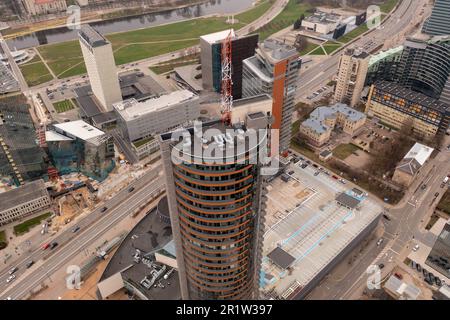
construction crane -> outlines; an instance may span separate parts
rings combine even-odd
[[[230,32],[226,38],[222,42],[222,49],[221,53],[222,57],[222,64],[221,97],[221,103],[222,121],[227,124],[231,124],[231,113],[233,105],[232,87],[233,83],[232,78],[232,42],[233,32],[231,29]]]

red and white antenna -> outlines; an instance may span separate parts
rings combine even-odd
[[[233,104],[232,87],[232,44],[233,30],[231,30],[227,37],[223,40],[222,45],[222,71],[221,90],[222,95],[221,104],[222,118],[225,123],[229,124],[231,121],[231,113]]]

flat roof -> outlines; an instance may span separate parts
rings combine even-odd
[[[228,30],[221,31],[214,33],[209,34],[201,36],[200,39],[201,39],[211,44],[221,41],[228,37],[231,31],[231,36],[235,38],[235,34],[234,29],[226,29]]]
[[[194,93],[188,90],[179,90],[158,97],[139,102],[135,99],[130,99],[117,103],[113,105],[114,109],[127,121],[132,120],[143,115],[167,108],[187,101],[197,97]]]
[[[55,124],[53,126],[69,134],[78,138],[86,141],[90,139],[98,137],[104,135],[104,132],[91,125],[87,123],[82,120],[78,120],[74,121]]]
[[[336,197],[336,201],[352,209],[356,208],[359,204],[360,202],[361,201],[351,196],[344,192],[343,192]]]
[[[436,99],[431,98],[424,94],[414,91],[396,83],[383,80],[374,82],[374,87],[378,90],[388,93],[394,96],[402,98],[409,101],[429,108],[437,111],[442,112],[450,111],[450,106],[443,103]]]
[[[48,195],[47,189],[43,180],[39,179],[28,183],[15,189],[1,193],[0,194],[0,212],[4,211],[22,204]]]
[[[414,145],[405,156],[404,159],[411,159],[409,158],[415,159],[422,167],[427,160],[428,160],[432,153],[433,153],[434,149],[425,145],[416,142]]]
[[[270,252],[267,256],[271,261],[280,267],[284,269],[286,269],[291,266],[294,261],[295,261],[295,257],[294,257],[279,247],[276,247],[275,249]]]
[[[197,66],[201,66],[201,64],[197,64],[193,65],[190,65],[178,67],[174,68],[174,71],[181,80],[182,80],[195,91],[199,92],[203,90],[202,83],[202,79],[196,79],[195,76],[201,74],[201,69],[197,70]]]
[[[105,37],[92,27],[88,24],[86,24],[81,26],[81,28],[79,32],[79,36],[84,40],[92,47],[97,47],[109,44],[109,42]]]

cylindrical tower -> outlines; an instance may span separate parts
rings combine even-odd
[[[258,294],[265,206],[263,179],[261,172],[262,165],[259,156],[267,143],[267,130],[260,131],[257,143],[253,145],[243,139],[244,131],[241,127],[235,136],[225,134],[225,124],[219,121],[203,126],[203,130],[213,128],[219,132],[214,139],[220,143],[214,147],[225,152],[229,146],[236,152],[225,155],[204,155],[211,153],[203,151],[201,156],[193,152],[195,140],[202,141],[202,151],[208,150],[214,143],[207,145],[204,138],[196,139],[193,131],[191,137],[183,144],[166,143],[162,142],[161,147],[166,174],[167,188],[173,233],[176,247],[182,294],[183,299],[228,299],[232,300],[243,299],[258,299]],[[237,151],[240,139],[245,146]],[[224,138],[218,138],[222,133]]]

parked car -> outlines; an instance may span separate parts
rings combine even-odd
[[[27,269],[31,267],[34,263],[34,262],[35,261],[31,260],[27,262],[26,267]]]
[[[58,242],[52,242],[50,246],[50,248],[51,250],[55,248],[57,245],[58,247]]]
[[[381,263],[377,266],[381,269],[385,268],[384,267],[384,264],[382,263]]]
[[[80,229],[80,228],[81,227],[77,226],[71,231],[74,233],[78,232]]]
[[[403,276],[401,274],[397,273],[395,273],[394,276],[401,280],[403,279]]]
[[[44,249],[42,250],[46,250],[48,247],[49,249],[50,243],[46,243],[42,248]]]
[[[391,219],[388,215],[384,214],[383,213],[383,218],[384,218],[389,221],[391,221]]]
[[[101,210],[102,213],[106,211],[108,208],[107,207],[103,207]]]
[[[417,243],[413,248],[412,250],[415,252],[418,251],[418,250],[420,247]]]
[[[18,269],[18,267],[13,267],[9,272],[10,275],[14,274]]]
[[[8,277],[6,281],[8,283],[14,280],[16,277],[15,275],[12,275]]]
[[[129,192],[133,192],[135,189],[136,188],[132,187],[128,189]]]
[[[379,246],[383,243],[384,239],[382,238],[380,238],[377,242],[377,246]]]

